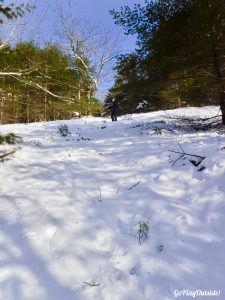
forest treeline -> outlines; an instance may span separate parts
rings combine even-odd
[[[30,42],[25,43],[20,43],[13,47],[7,46],[0,50],[0,69],[4,71],[4,76],[0,77],[0,123],[25,122],[25,123],[61,119],[69,119],[74,117],[77,112],[81,113],[82,115],[99,114],[100,108],[100,104],[94,96],[95,92],[94,88],[89,78],[82,76],[78,67],[76,70],[76,64],[72,63],[64,52],[55,44],[50,44],[45,47],[39,47]]]
[[[116,24],[122,27],[126,35],[133,35],[137,37],[137,49],[132,53],[120,56],[117,62],[115,83],[107,95],[106,106],[110,104],[113,97],[119,101],[123,112],[147,111],[161,109],[175,108],[185,106],[201,106],[211,104],[219,104],[222,110],[223,124],[225,124],[225,84],[224,80],[225,66],[225,5],[224,0],[156,0],[146,1],[144,6],[136,5],[132,8],[128,6],[122,7],[120,11],[113,10],[110,12]]]
[[[78,115],[99,115],[101,112],[101,104],[96,98],[97,84],[95,78],[96,72],[88,58],[85,54],[85,46],[82,40],[78,35],[77,39],[73,39],[72,31],[70,33],[70,39],[71,49],[66,51],[59,45],[55,43],[50,43],[40,46],[33,42],[22,42],[12,45],[6,38],[6,42],[0,40],[0,124],[11,123],[46,121],[60,119],[69,119]],[[9,5],[4,5],[4,0],[0,0],[0,25],[4,30],[4,23],[9,20],[17,19],[34,8],[28,4],[23,4],[16,6],[13,2]]]
[[[117,56],[115,71],[115,82],[108,92],[105,102],[106,112],[115,97],[118,101],[121,113],[127,113],[149,111],[189,106],[220,105],[223,124],[225,124],[225,6],[224,0],[146,0],[144,5],[123,6],[120,11],[111,10],[110,13],[116,24],[123,28],[125,34],[135,36],[137,40],[135,52]],[[6,43],[0,40],[0,123],[45,121],[72,118],[77,111],[83,115],[101,115],[102,105],[96,98],[96,93],[99,87],[100,78],[105,65],[115,57],[114,50],[115,44],[109,43],[110,39],[94,28],[87,28],[85,35],[79,35],[76,26],[76,19],[72,19],[70,24],[66,18],[62,16],[62,29],[70,49],[62,48],[61,44],[50,43],[40,46],[33,42],[22,42],[15,44]],[[4,5],[5,0],[0,0],[0,27],[4,26],[5,20],[19,18],[34,8],[29,5]],[[103,40],[91,39],[101,36]],[[90,44],[84,44],[88,40]]]

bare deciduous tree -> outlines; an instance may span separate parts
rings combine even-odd
[[[91,98],[95,96],[102,81],[108,80],[107,76],[113,60],[120,52],[118,47],[119,33],[111,30],[105,30],[102,25],[96,22],[92,22],[78,19],[72,12],[73,10],[70,2],[68,2],[68,8],[66,11],[58,4],[58,11],[61,22],[58,34],[67,54],[70,58],[71,66],[74,72],[78,73],[81,79],[80,86],[77,96],[79,100],[83,92],[87,99],[88,114],[90,112],[90,104]]]

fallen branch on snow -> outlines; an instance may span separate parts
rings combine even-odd
[[[3,162],[5,157],[6,157],[15,153],[17,150],[12,150],[12,151],[2,154],[0,154],[0,158],[2,161]]]
[[[92,287],[95,287],[100,286],[100,283],[95,284],[93,283],[83,282],[83,283],[88,285]]]
[[[167,150],[170,152],[180,154],[180,155],[172,164],[172,166],[174,166],[176,162],[185,157],[185,156],[190,157],[197,158],[195,159],[189,159],[189,163],[190,162],[196,167],[198,167],[200,164],[205,158],[205,156],[202,156],[194,154],[187,153],[185,152],[179,142],[178,144],[181,149],[181,151]]]
[[[142,182],[141,178],[139,181],[128,189],[129,190],[133,189],[135,187]]]
[[[218,114],[214,116],[205,118],[188,117],[180,116],[182,117],[176,116],[178,117],[173,117],[168,114],[167,113],[167,118],[172,120],[176,120],[181,122],[182,123],[191,126],[189,127],[197,131],[201,130],[204,131],[213,128],[213,127],[221,125],[221,119],[222,115],[218,112]]]

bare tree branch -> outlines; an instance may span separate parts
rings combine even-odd
[[[45,87],[31,80],[22,79],[20,76],[22,76],[17,74],[15,75],[17,76],[12,75],[8,75],[10,76],[22,83],[26,85],[31,86],[37,88],[54,97],[55,98],[56,98],[68,101],[78,101],[78,99],[77,98],[67,97],[61,96],[54,93],[50,91]]]
[[[72,14],[73,9],[69,0],[67,4],[70,9],[68,13],[64,11],[60,4],[58,4],[59,18],[60,16],[61,22],[60,37],[64,40],[67,51],[75,61],[79,62],[81,66],[79,70],[84,76],[88,77],[96,92],[99,87],[99,83],[106,67],[119,53],[118,45],[119,35],[114,32],[105,30],[101,24],[80,21],[77,17]]]

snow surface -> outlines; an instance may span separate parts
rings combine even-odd
[[[23,143],[19,145],[0,145],[1,152],[18,148],[17,152],[0,164],[0,200],[0,300],[81,300],[85,299],[112,300],[164,300],[193,298],[185,296],[175,297],[174,290],[220,290],[220,295],[216,297],[198,297],[194,299],[225,299],[225,234],[225,177],[225,132],[216,130],[201,132],[190,131],[178,121],[169,117],[182,116],[209,117],[218,114],[218,107],[207,107],[203,108],[188,108],[171,111],[122,116],[117,123],[105,118],[84,118],[76,120],[29,124],[0,125],[1,134],[13,132],[23,137]],[[185,157],[178,159],[180,155],[167,150],[182,151],[178,143],[188,153],[206,157],[197,168]],[[138,231],[142,223],[149,224],[148,237],[139,237]],[[71,134],[64,137],[57,132],[60,124],[67,125]]]

